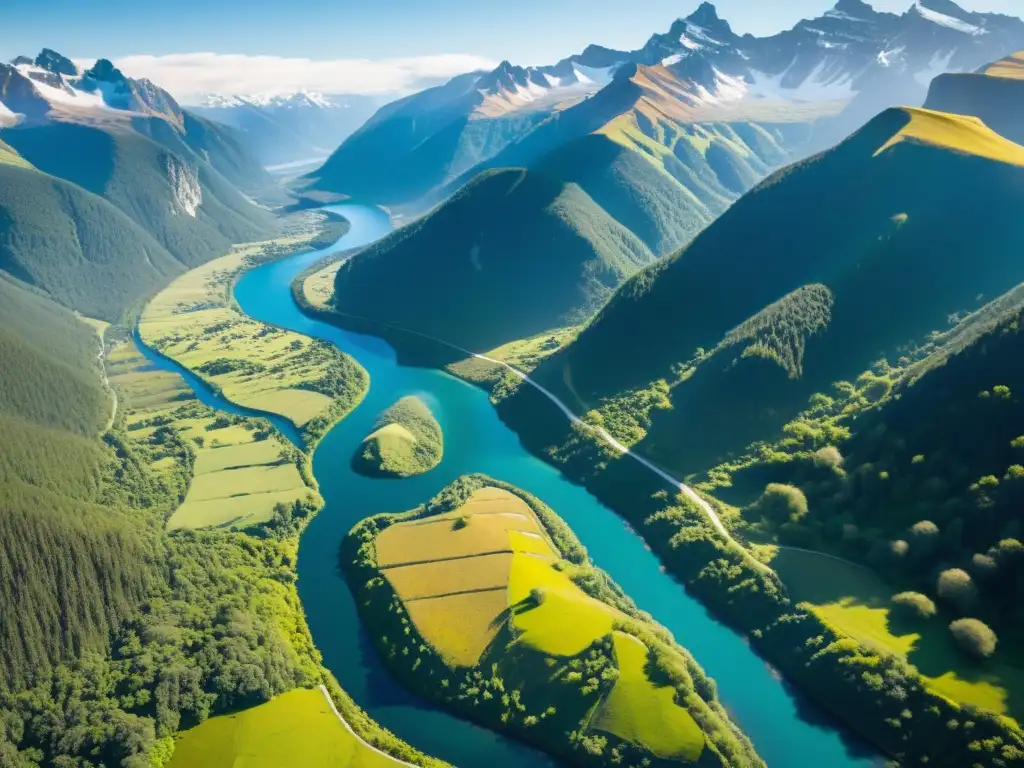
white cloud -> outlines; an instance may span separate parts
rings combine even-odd
[[[493,68],[498,63],[478,56],[463,54],[443,54],[417,57],[374,60],[362,59],[317,60],[263,55],[222,54],[198,52],[156,56],[138,55],[117,59],[113,63],[129,77],[149,79],[186,104],[202,93],[251,95],[257,93],[274,95],[304,90],[324,93],[387,94],[410,92],[434,85],[456,75],[475,70]]]

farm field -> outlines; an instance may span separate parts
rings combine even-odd
[[[954,644],[947,629],[950,618],[941,614],[928,620],[907,622],[891,614],[891,596],[897,591],[868,569],[812,552],[781,548],[770,562],[795,600],[808,603],[816,614],[833,629],[883,651],[899,655],[919,669],[929,689],[952,700],[1011,717],[1020,722],[1024,717],[1024,669],[1019,666],[1021,660],[1005,650],[1010,644],[1003,644],[994,657],[986,662],[975,662],[966,658]]]
[[[232,714],[213,717],[178,736],[168,768],[278,768],[291,765],[306,768],[390,768],[405,764],[373,750],[347,730],[335,715],[321,690],[295,689],[261,705]]]
[[[543,359],[559,350],[574,340],[580,329],[577,325],[565,328],[555,329],[530,338],[513,341],[491,350],[480,353],[485,357],[502,362],[528,373],[532,372]],[[471,358],[446,365],[449,372],[465,380],[481,384],[495,383],[506,371],[503,367],[491,362],[477,358]]]
[[[184,499],[166,524],[169,529],[216,527],[243,528],[270,520],[278,503],[292,504],[308,497],[313,492],[305,483],[296,465],[297,451],[276,433],[264,434],[267,424],[217,413],[198,402],[183,379],[176,374],[154,368],[141,354],[131,341],[117,347],[108,357],[107,366],[111,385],[118,391],[121,403],[119,411],[131,439],[146,450],[151,459],[150,466],[167,476],[188,473],[181,456],[169,453],[160,431],[169,427],[192,445],[196,460],[191,475],[180,479],[188,487]]]
[[[412,675],[421,665],[425,642],[448,671],[431,671],[428,675],[466,675],[466,681],[480,681],[480,675],[513,676],[523,701],[544,702],[543,717],[555,717],[568,730],[634,747],[667,763],[697,763],[708,743],[690,708],[707,706],[691,691],[685,695],[674,685],[655,683],[648,676],[649,647],[680,669],[687,669],[684,659],[637,617],[585,591],[576,579],[591,581],[596,574],[586,562],[565,559],[558,543],[572,535],[560,527],[556,536],[548,526],[560,524],[550,511],[537,512],[534,503],[508,487],[482,484],[445,507],[402,515],[367,540],[357,525],[349,539],[374,542],[367,564],[368,590],[383,576],[404,612],[403,625],[411,624],[417,634],[400,654],[390,651],[389,658],[412,658]],[[478,683],[464,683],[472,695]],[[505,712],[501,722],[508,723],[513,714]],[[371,519],[376,527],[388,516]],[[380,626],[382,636],[394,631]],[[373,625],[373,608],[367,620]]]
[[[228,255],[185,273],[148,303],[138,328],[145,343],[192,371],[223,392],[225,397],[240,406],[284,416],[302,430],[315,420],[330,422],[355,405],[365,392],[368,381],[364,370],[353,360],[328,344],[260,323],[237,311],[230,295],[235,276],[261,256],[268,244],[254,244],[238,247]]]

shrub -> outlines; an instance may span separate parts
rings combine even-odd
[[[920,593],[910,591],[897,594],[892,597],[892,603],[900,612],[906,615],[924,619],[930,618],[936,615],[937,611],[935,604],[931,599]]]
[[[844,458],[836,447],[832,446],[827,446],[822,448],[813,454],[813,459],[816,465],[837,469],[841,468],[844,462]]]
[[[929,520],[923,520],[914,524],[910,529],[911,534],[916,538],[920,538],[924,539],[933,537],[939,535],[939,528],[935,523]]]
[[[970,607],[976,597],[977,590],[969,574],[961,569],[956,568],[943,571],[939,576],[937,582],[937,592],[938,596],[951,602],[962,608]]]
[[[997,636],[987,625],[977,619],[969,618],[963,618],[952,622],[949,626],[951,632],[958,645],[969,654],[982,659],[990,657],[995,651],[997,643]]]
[[[804,517],[808,511],[808,505],[806,497],[801,490],[791,485],[773,483],[768,485],[757,503],[757,507],[762,515],[778,522],[797,521]]]

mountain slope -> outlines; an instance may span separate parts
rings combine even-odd
[[[28,162],[43,172],[69,181],[108,200],[154,236],[160,244],[185,264],[194,265],[221,253],[233,242],[256,239],[267,232],[272,220],[266,212],[250,202],[238,189],[258,194],[273,187],[270,178],[227,128],[185,113],[167,93],[146,80],[131,80],[103,59],[82,74],[71,63],[51,51],[43,51],[34,64],[0,65],[0,99],[15,121],[2,130],[0,138]]]
[[[683,474],[705,468],[754,441],[771,437],[803,407],[812,393],[826,391],[834,381],[857,376],[881,355],[898,355],[899,348],[945,326],[949,315],[976,307],[979,296],[994,296],[1024,280],[1024,265],[1010,257],[1024,233],[1017,215],[1024,176],[1024,148],[1002,139],[976,120],[920,110],[890,110],[832,151],[779,172],[741,199],[687,249],[645,270],[625,284],[573,344],[541,365],[535,376],[580,406],[581,411],[652,388],[663,378],[669,385],[672,410],[635,414],[647,434],[638,447],[645,454]]]
[[[977,117],[998,133],[1018,143],[1024,143],[1024,114],[1019,107],[1024,94],[1024,52],[1014,54],[992,64],[975,73],[941,75],[932,82],[926,104],[927,108]]]
[[[507,61],[491,72],[476,72],[458,76],[447,83],[386,105],[337,149],[321,168],[310,175],[316,188],[362,197],[384,204],[412,202],[500,152],[507,145],[526,134],[557,110],[596,91],[606,82],[612,66],[590,67],[573,58],[542,69],[516,67]]]
[[[629,64],[618,69],[611,83],[590,98],[560,112],[489,162],[493,166],[528,166],[578,185],[622,224],[635,233],[658,255],[666,255],[688,241],[773,168],[790,159],[789,150],[805,138],[808,130],[802,119],[793,120],[783,112],[762,111],[763,123],[721,109],[711,104],[691,103],[688,93],[693,84],[664,67]]]
[[[141,227],[107,201],[73,184],[28,167],[0,164],[0,270],[45,291],[56,300],[89,316],[115,322],[123,311],[182,271],[183,267]]]
[[[622,280],[653,259],[650,253],[635,237],[609,217],[580,189],[525,170],[503,170],[482,173],[430,215],[401,229],[347,261],[337,273],[333,306],[337,312],[412,329],[473,350],[486,350],[508,341],[578,322],[597,309]]]

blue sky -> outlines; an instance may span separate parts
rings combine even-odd
[[[0,0],[0,61],[18,54],[34,54],[47,45],[77,60],[104,57],[125,61],[127,73],[157,77],[154,57],[197,52],[331,61],[361,59],[423,61],[429,76],[444,77],[447,67],[462,72],[467,64],[495,62],[506,58],[521,64],[549,64],[592,43],[627,49],[638,47],[655,31],[664,31],[674,19],[694,11],[699,0],[516,0],[512,3],[481,0],[200,0],[166,2],[131,0]],[[798,19],[822,14],[835,0],[718,0],[717,7],[739,32],[768,34],[790,26]],[[965,9],[1022,13],[1021,0],[960,0]],[[912,0],[874,0],[875,7],[896,12],[907,10]],[[197,68],[207,60],[197,58],[184,63]],[[438,58],[439,54],[463,54],[459,57]],[[263,60],[269,72],[273,61]]]

